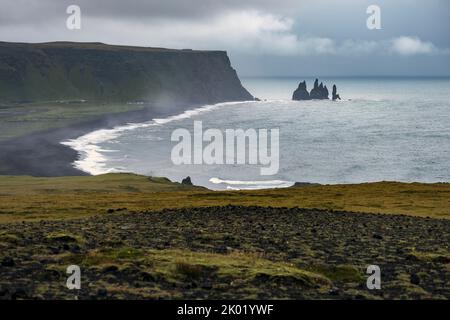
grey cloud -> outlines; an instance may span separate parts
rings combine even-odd
[[[390,66],[387,70],[393,73],[410,70],[410,59],[417,59],[416,69],[450,73],[448,58],[450,39],[447,34],[450,27],[450,0],[376,0],[382,9],[382,30],[370,31],[366,28],[366,8],[373,0],[171,0],[0,0],[0,41],[38,42],[62,40],[73,41],[98,41],[115,44],[228,50],[238,70],[243,69],[248,74],[267,71],[273,73],[272,66],[285,73],[291,72],[291,59],[297,58],[303,61],[320,60],[315,66],[319,73],[326,74],[332,65],[335,73],[339,73],[339,65],[346,61],[346,68],[342,67],[343,73],[367,73],[370,68],[377,73],[385,64]],[[70,31],[65,28],[66,8],[72,4],[80,5],[82,12],[82,30]]]
[[[88,17],[126,20],[130,19],[144,21],[155,18],[169,18],[185,20],[209,17],[226,12],[238,10],[257,10],[275,12],[282,14],[294,13],[299,7],[300,0],[202,0],[89,0],[1,0],[0,24],[36,24],[44,21],[59,20],[64,16],[66,7],[72,4],[80,6],[84,15]]]

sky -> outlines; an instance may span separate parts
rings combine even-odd
[[[115,44],[157,47],[202,49],[227,51],[234,67],[241,76],[450,76],[450,0],[274,0],[158,0],[0,0],[0,41],[23,42],[75,41],[101,42]],[[78,5],[81,11],[81,28],[71,30],[65,25],[70,15],[66,10],[70,5]],[[373,4],[380,8],[380,29],[368,29],[366,21],[371,15],[366,9]]]

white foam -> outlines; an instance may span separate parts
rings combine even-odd
[[[164,124],[175,121],[186,119],[198,115],[202,113],[208,112],[221,107],[232,105],[238,105],[246,103],[253,102],[254,101],[245,101],[243,102],[229,102],[210,105],[208,105],[198,108],[184,111],[183,113],[165,118],[160,119],[156,118],[152,120],[154,123],[159,124]]]
[[[94,131],[74,139],[61,142],[61,144],[68,146],[75,150],[79,153],[79,159],[72,163],[74,167],[85,172],[95,175],[116,172],[122,172],[123,168],[108,168],[105,163],[106,159],[102,153],[114,152],[114,150],[106,150],[101,148],[99,144],[115,139],[122,135],[124,132],[147,127],[166,124],[170,122],[182,120],[222,107],[232,105],[238,105],[254,101],[244,101],[242,102],[229,102],[203,106],[203,107],[185,111],[180,114],[161,119],[153,119],[149,121],[141,123],[130,123],[110,129],[102,129]]]
[[[215,177],[208,180],[214,184],[223,184],[227,185],[227,190],[255,190],[260,189],[281,188],[285,188],[293,186],[295,182],[280,180],[261,180],[257,181],[229,180],[225,180]]]

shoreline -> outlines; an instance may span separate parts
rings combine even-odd
[[[222,102],[210,104],[195,105],[191,105],[186,109],[182,109],[178,110],[174,113],[167,112],[163,114],[159,114],[155,117],[151,116],[145,121],[141,119],[123,124],[116,125],[111,128],[107,127],[100,128],[79,136],[74,139],[65,140],[60,143],[75,150],[80,155],[78,159],[74,164],[75,168],[92,175],[104,174],[124,171],[114,168],[106,168],[99,159],[103,157],[102,151],[105,151],[98,145],[104,142],[118,137],[124,132],[140,128],[164,125],[168,123],[185,119],[191,118],[196,115],[207,112],[230,105],[236,105],[244,103],[249,103],[254,101],[234,101],[230,102]]]
[[[77,138],[91,132],[102,129],[108,129],[134,122],[138,122],[149,121],[157,117],[166,117],[191,109],[199,105],[187,104],[182,108],[179,106],[165,108],[157,107],[153,105],[147,106],[143,109],[125,112],[117,114],[106,114],[96,119],[83,121],[61,128],[52,129],[30,134],[17,138],[0,142],[0,175],[26,175],[40,177],[85,176],[92,175],[74,167],[73,164],[79,157],[79,153],[70,147],[62,144],[61,142]]]

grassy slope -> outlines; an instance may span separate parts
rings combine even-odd
[[[130,211],[153,210],[187,207],[223,205],[256,205],[263,206],[317,208],[352,211],[394,214],[405,214],[417,216],[427,216],[437,218],[450,218],[450,184],[409,184],[393,182],[386,182],[351,185],[314,186],[272,190],[246,191],[211,191],[203,188],[183,186],[163,178],[151,178],[130,174],[110,174],[92,177],[72,177],[54,178],[12,177],[0,176],[0,222],[18,221],[23,220],[71,218],[105,213],[109,209],[126,208]]]
[[[47,103],[34,103],[18,105],[0,106],[0,141],[21,137],[25,135],[46,130],[66,127],[70,125],[99,118],[101,116],[143,109],[143,105],[121,104],[109,104],[107,108],[99,108],[99,104],[89,103],[67,103],[49,102]]]
[[[183,290],[188,284],[200,282],[211,277],[211,283],[224,288],[221,298],[236,298],[236,294],[242,299],[258,299],[263,294],[266,298],[272,296],[262,288],[260,282],[276,281],[288,283],[303,291],[317,291],[325,293],[331,288],[332,282],[327,276],[322,273],[305,270],[297,267],[293,263],[279,261],[274,262],[264,258],[256,253],[235,251],[228,254],[219,254],[176,249],[156,250],[125,248],[94,250],[85,255],[77,255],[71,254],[61,255],[49,269],[64,273],[66,263],[76,263],[83,266],[91,271],[101,273],[109,269],[117,270],[125,273],[137,263],[142,266],[145,271],[141,272],[143,279],[158,282],[158,286],[151,288],[142,288],[130,286],[126,283],[115,281],[110,282],[100,281],[96,284],[104,287],[118,298],[173,299],[184,299],[192,289]],[[353,281],[358,273],[352,270],[351,276]],[[197,293],[196,298],[208,298]],[[48,291],[48,288],[40,288],[43,292]],[[228,293],[229,289],[234,291]]]

